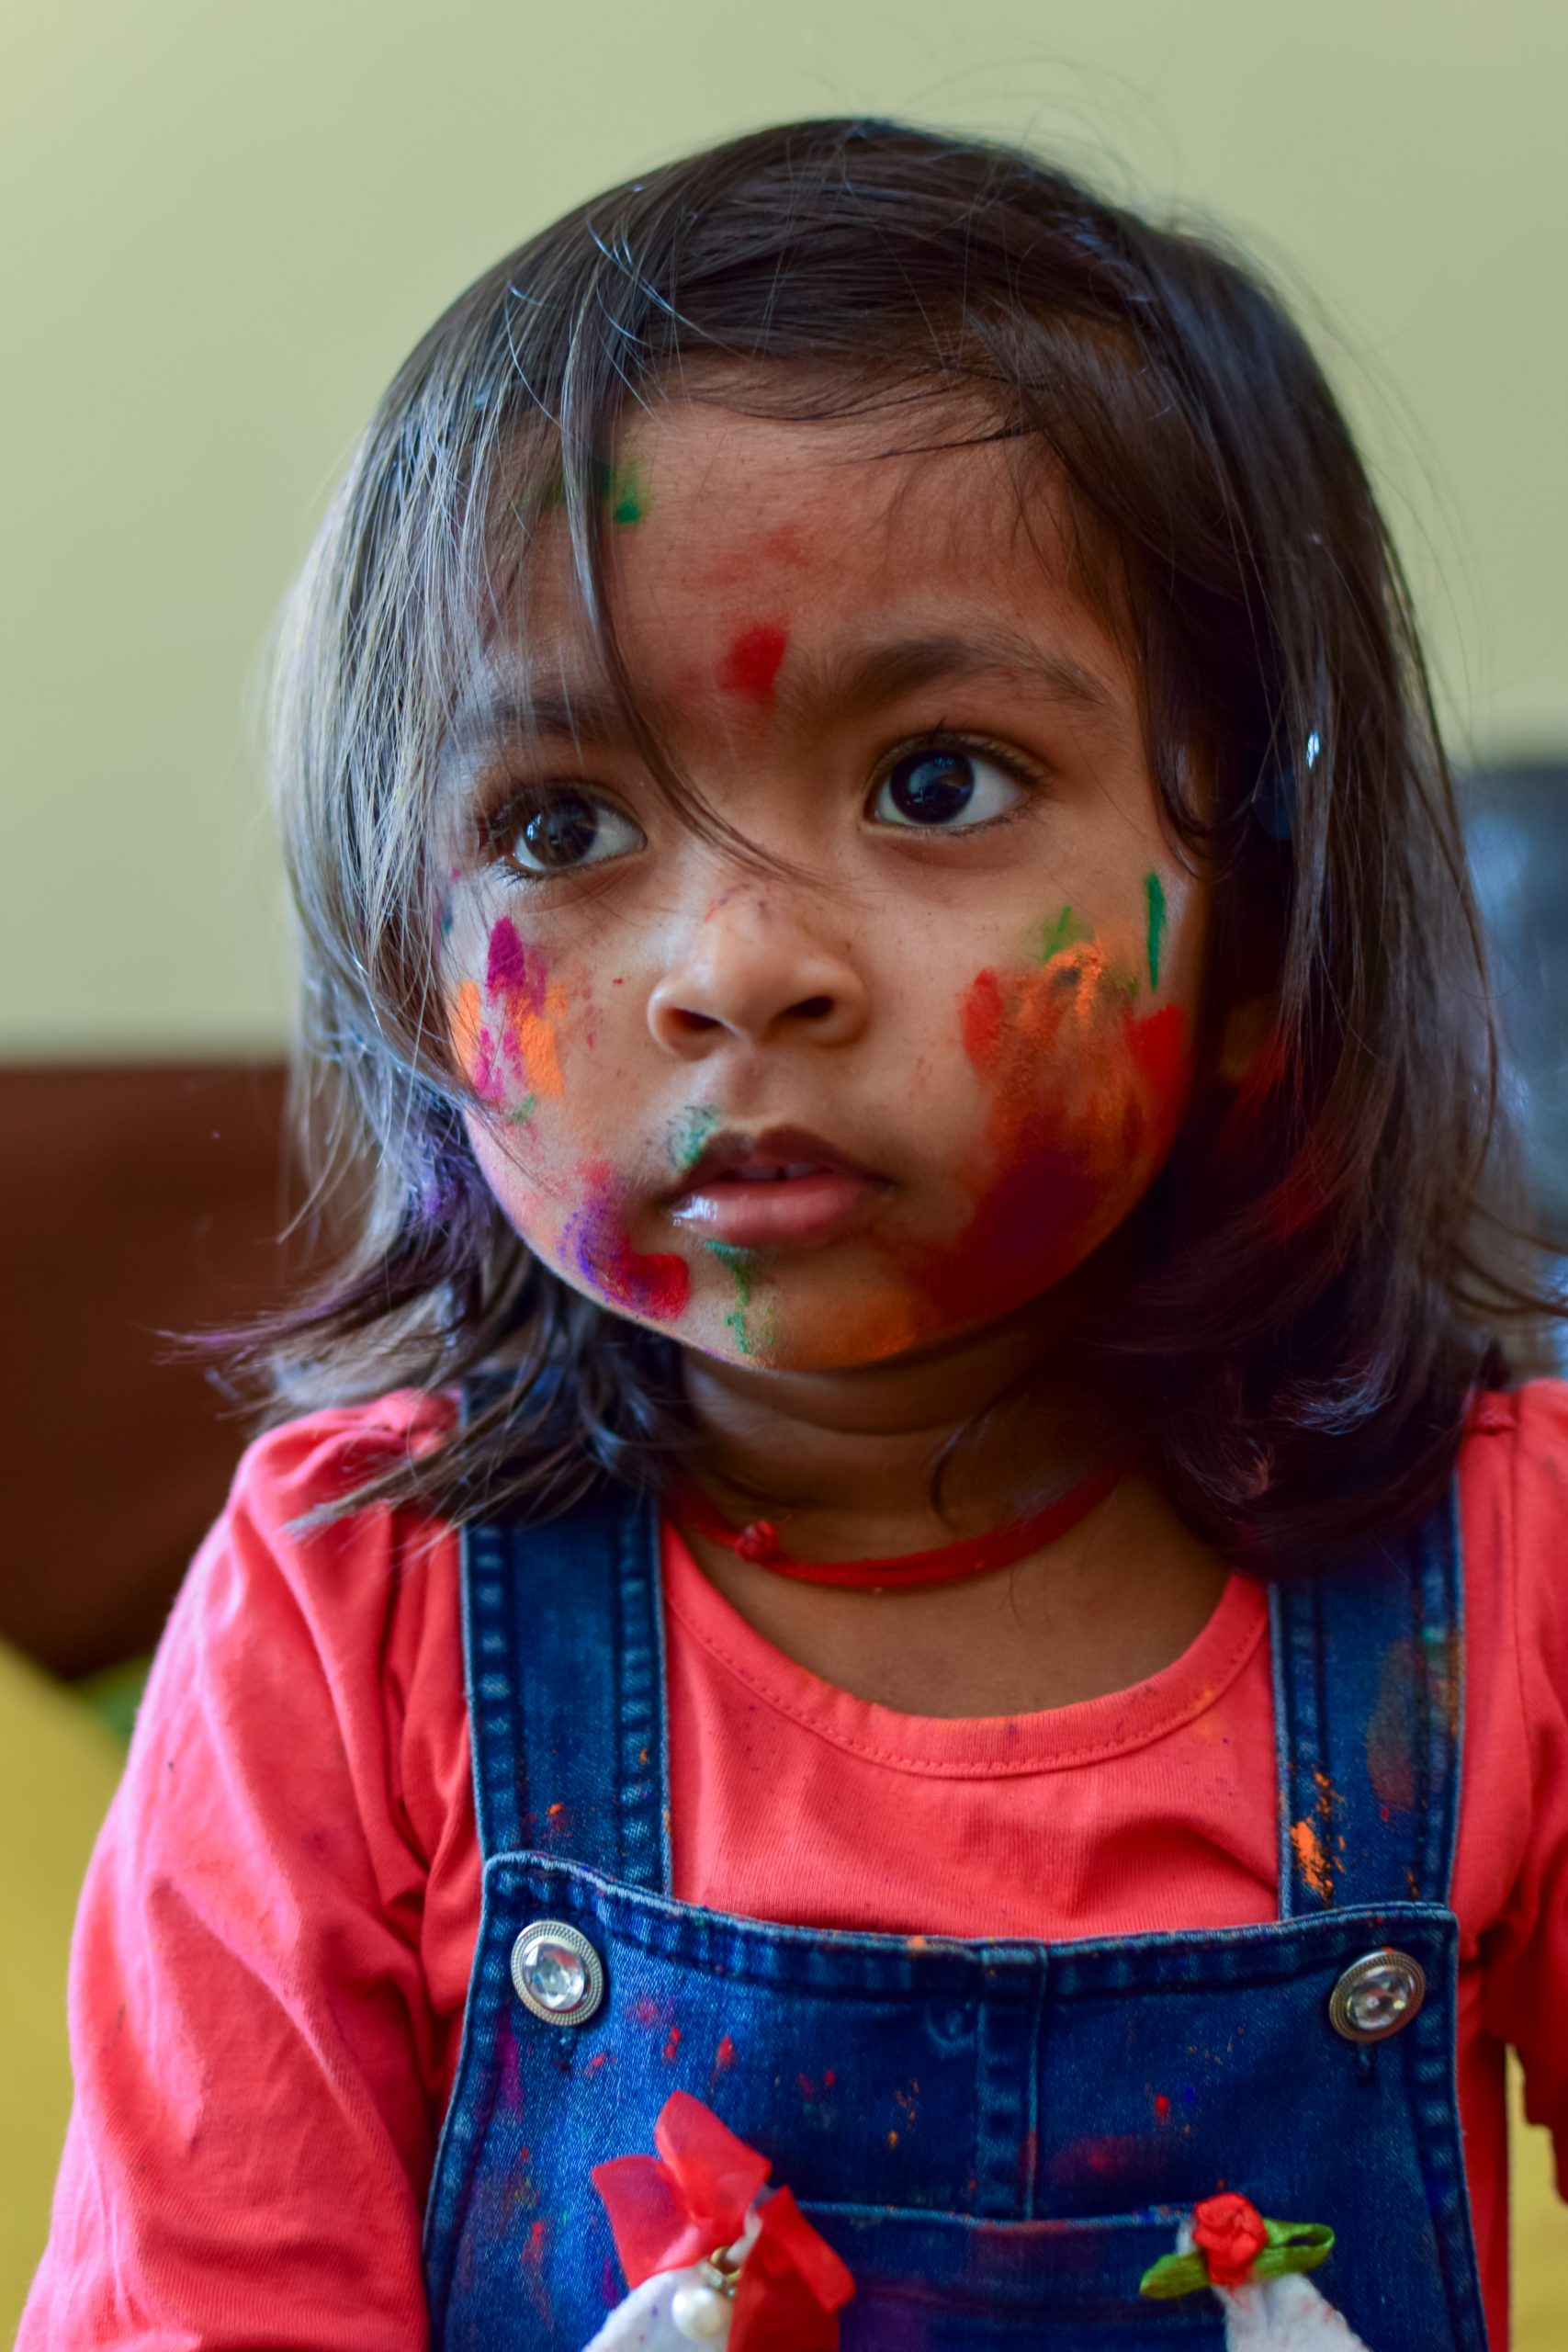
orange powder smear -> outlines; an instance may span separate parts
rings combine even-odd
[[[1332,1896],[1332,1874],[1330,1863],[1318,1832],[1309,1820],[1303,1818],[1292,1825],[1290,1832],[1291,1841],[1303,1874],[1315,1894],[1326,1903]]]
[[[511,1035],[518,1055],[527,1091],[536,1097],[558,1100],[564,1092],[555,1026],[565,1007],[565,989],[554,985],[547,989],[543,1011],[534,1009],[521,994],[514,999]]]
[[[476,982],[470,979],[463,982],[451,1007],[449,1018],[452,1041],[459,1067],[471,1084],[478,1084],[482,1022],[482,1004],[480,991]]]

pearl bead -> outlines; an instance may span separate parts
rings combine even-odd
[[[671,2319],[677,2332],[689,2340],[702,2342],[716,2340],[728,2335],[732,2305],[728,2298],[706,2285],[684,2283],[675,2290],[671,2302]]]

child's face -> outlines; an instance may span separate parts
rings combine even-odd
[[[519,679],[501,650],[456,729],[451,760],[451,891],[440,914],[451,1037],[474,1096],[468,1126],[485,1175],[515,1227],[571,1284],[713,1356],[803,1371],[865,1364],[987,1326],[1048,1293],[1123,1221],[1149,1187],[1179,1126],[1190,1086],[1205,904],[1163,840],[1129,657],[1071,587],[1049,493],[1032,481],[1021,521],[1016,457],[998,444],[917,457],[878,455],[894,432],[877,423],[773,424],[675,402],[629,431],[605,490],[615,618],[642,712],[713,809],[784,871],[761,869],[682,825],[612,726],[570,591],[562,526],[546,519],[522,616],[542,741],[508,729]]]

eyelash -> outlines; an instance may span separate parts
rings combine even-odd
[[[898,742],[876,763],[865,791],[870,802],[900,762],[922,752],[954,751],[979,754],[995,763],[1032,797],[1047,782],[1047,771],[1008,744],[942,722]],[[533,888],[568,877],[570,868],[557,876],[536,874],[510,863],[507,844],[526,820],[545,805],[552,786],[541,780],[501,788],[492,799],[475,812],[474,835],[478,854],[485,862],[507,865],[514,881]],[[951,830],[971,834],[992,831],[1015,820],[1029,806],[1029,800],[980,825]],[[587,797],[607,799],[618,808],[623,805],[602,787],[576,779],[560,779],[560,791],[580,791]],[[933,828],[925,840],[944,830]]]

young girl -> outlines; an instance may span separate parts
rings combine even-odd
[[[344,1220],[337,1274],[269,1334],[275,1412],[177,1605],[85,1894],[71,1984],[78,2100],[24,2347],[553,2347],[724,2337],[739,2347],[1241,2343],[1249,2327],[1392,2352],[1476,2352],[1507,2343],[1503,2045],[1522,2051],[1533,2112],[1568,2140],[1568,1603],[1555,1558],[1568,1476],[1568,1398],[1551,1384],[1511,1390],[1491,1330],[1531,1295],[1483,1245],[1491,1046],[1462,850],[1398,570],[1342,416],[1278,302],[1214,244],[1146,225],[1024,154],[872,121],[765,130],[578,209],[485,276],[435,324],[387,393],[306,572],[283,663],[280,788],[305,967],[304,1069],[317,1185]]]

